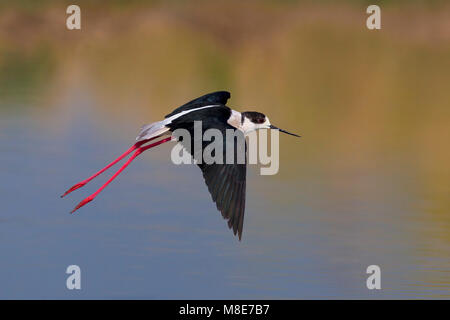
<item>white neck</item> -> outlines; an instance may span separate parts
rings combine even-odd
[[[228,124],[235,128],[245,132],[242,128],[242,124],[241,122],[242,116],[240,112],[233,110],[231,110],[232,112],[230,117],[227,122],[228,122]]]

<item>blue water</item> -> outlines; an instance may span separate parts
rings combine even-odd
[[[39,299],[116,298],[135,299],[194,298],[290,298],[410,298],[449,297],[449,255],[445,245],[430,253],[425,246],[434,239],[420,236],[420,230],[438,228],[433,222],[422,219],[421,210],[414,205],[417,200],[408,185],[413,176],[399,168],[385,168],[371,172],[351,172],[347,174],[324,175],[312,167],[308,174],[294,168],[290,179],[259,175],[254,167],[248,174],[248,192],[243,238],[240,243],[231,233],[212,202],[199,170],[194,166],[175,166],[169,161],[171,145],[164,145],[142,155],[93,201],[73,215],[68,213],[82,199],[93,192],[113,173],[113,169],[64,199],[58,196],[73,184],[87,177],[126,150],[133,140],[135,128],[121,127],[93,111],[93,102],[87,102],[83,108],[66,108],[61,111],[21,112],[13,107],[2,111],[0,122],[0,255],[0,299],[25,298]],[[368,290],[366,286],[366,267],[373,264],[380,265],[382,273],[382,290]],[[81,290],[67,290],[65,269],[70,265],[78,265],[81,269]]]

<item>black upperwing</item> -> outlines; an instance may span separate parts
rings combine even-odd
[[[164,117],[167,118],[176,114],[180,112],[209,105],[219,104],[222,105],[226,105],[227,101],[230,97],[230,93],[226,91],[219,91],[207,94],[195,99],[179,107],[174,110],[169,114]]]
[[[232,111],[227,106],[218,106],[191,112],[174,120],[168,125],[172,131],[179,128],[186,129],[191,133],[190,150],[188,150],[187,145],[181,141],[186,150],[192,155],[194,159],[198,159],[198,155],[194,155],[195,138],[200,139],[197,143],[202,146],[202,150],[213,141],[205,141],[200,137],[194,137],[194,120],[203,120],[202,125],[202,132],[211,128],[217,129],[221,131],[223,138],[223,164],[216,163],[210,164],[203,163],[198,165],[202,171],[204,179],[213,200],[224,219],[227,219],[229,228],[233,230],[234,234],[238,234],[239,240],[241,240],[243,225],[245,208],[246,188],[246,151],[245,138],[242,132],[229,125],[227,121]],[[236,136],[234,138],[234,148],[229,151],[234,153],[234,164],[225,164],[227,151],[226,144],[226,129],[233,130]],[[243,155],[243,163],[239,164],[237,160],[239,154]]]
[[[246,188],[246,164],[214,164],[210,165],[206,164],[198,165],[201,169],[206,183],[213,200],[216,204],[217,208],[221,213],[224,219],[228,219],[228,227],[233,230],[234,235],[238,234],[239,240],[241,240],[242,234],[245,208]]]

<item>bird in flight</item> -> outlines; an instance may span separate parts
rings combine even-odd
[[[226,106],[227,101],[230,97],[230,93],[225,91],[217,91],[197,98],[177,108],[167,115],[164,120],[145,125],[141,129],[135,144],[115,160],[90,177],[76,184],[66,191],[61,197],[65,196],[75,190],[80,188],[134,151],[126,163],[104,184],[94,193],[80,202],[70,213],[73,213],[91,201],[129,165],[137,156],[149,149],[170,141],[178,141],[193,158],[198,159],[192,147],[199,142],[194,140],[200,138],[194,134],[195,121],[201,121],[203,132],[209,129],[215,129],[223,133],[223,145],[224,159],[227,152],[232,152],[235,161],[240,155],[244,154],[244,162],[234,161],[225,163],[208,163],[197,161],[197,164],[201,170],[206,184],[213,200],[224,219],[228,219],[228,226],[241,241],[245,207],[246,181],[246,149],[245,135],[259,129],[274,129],[297,137],[301,137],[273,126],[264,114],[252,111],[240,113]],[[190,141],[182,139],[176,135],[177,129],[186,129],[190,135]],[[226,138],[226,130],[234,130],[234,143],[230,150],[226,145],[231,143]],[[200,144],[202,151],[212,142],[201,140]],[[244,143],[236,143],[239,138],[243,138]],[[148,143],[159,138],[162,138],[156,142]]]

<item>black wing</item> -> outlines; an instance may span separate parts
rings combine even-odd
[[[213,201],[216,203],[217,208],[221,213],[224,219],[228,219],[228,228],[233,229],[234,235],[238,234],[239,240],[241,240],[242,234],[245,208],[246,186],[246,164],[210,164],[212,165],[204,164],[199,165],[203,173],[204,178]]]
[[[246,189],[246,151],[245,138],[242,132],[229,125],[227,121],[230,115],[231,111],[228,107],[220,106],[195,111],[179,118],[174,120],[170,125],[172,131],[177,128],[182,128],[187,130],[191,133],[190,151],[185,143],[181,142],[188,152],[195,157],[193,158],[198,160],[198,155],[194,155],[194,148],[195,143],[194,139],[200,137],[194,137],[194,120],[209,119],[202,122],[202,131],[212,128],[222,131],[224,152],[223,157],[225,163],[227,151],[226,144],[226,130],[231,129],[236,135],[234,138],[234,148],[229,151],[234,153],[234,164],[218,163],[209,164],[203,163],[198,165],[202,171],[207,186],[213,200],[224,219],[227,219],[229,228],[233,230],[234,234],[238,234],[239,240],[241,240],[243,227],[245,207]],[[196,141],[202,145],[202,150],[213,141]],[[244,163],[238,163],[239,154]]]
[[[180,112],[200,107],[214,104],[218,104],[225,105],[230,97],[230,93],[226,91],[219,91],[207,94],[195,99],[179,107],[174,110],[169,114],[164,117],[167,118]]]

